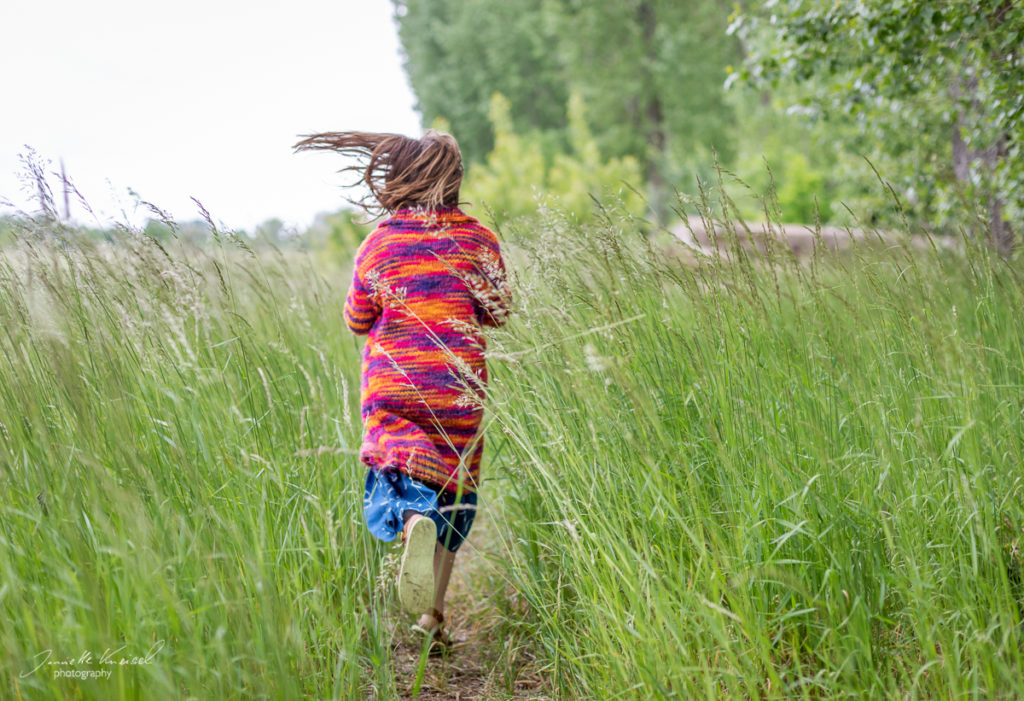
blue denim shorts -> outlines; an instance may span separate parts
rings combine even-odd
[[[477,496],[475,492],[462,494],[458,504],[454,493],[443,490],[439,491],[400,472],[381,473],[368,469],[364,494],[364,518],[372,535],[381,540],[389,542],[395,539],[404,527],[404,513],[411,510],[429,517],[437,524],[437,542],[452,552],[456,552],[469,534],[476,512]]]

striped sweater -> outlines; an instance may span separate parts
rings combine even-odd
[[[480,327],[502,325],[507,318],[511,293],[496,235],[455,206],[433,209],[400,209],[377,227],[359,247],[343,314],[352,333],[369,335],[362,356],[361,383],[361,414],[365,430],[359,458],[372,469],[385,472],[397,470],[436,488],[456,492],[462,475],[464,492],[477,490],[484,437],[479,433],[487,375],[484,353],[486,345]]]

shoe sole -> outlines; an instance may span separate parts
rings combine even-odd
[[[436,525],[431,518],[421,517],[410,526],[408,535],[403,551],[398,579],[398,598],[403,609],[410,614],[420,614],[429,609],[433,600],[435,586],[433,564],[436,537]]]

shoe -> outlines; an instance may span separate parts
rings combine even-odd
[[[412,518],[403,531],[404,544],[397,584],[399,603],[408,614],[418,614],[432,606],[435,590],[433,561],[436,541],[436,525],[432,519],[424,516]]]
[[[444,615],[436,609],[431,609],[429,616],[433,618],[436,623],[427,629],[417,623],[412,625],[411,630],[424,636],[429,639],[428,656],[446,655],[450,652],[454,644],[454,642],[448,634],[442,628],[444,621]]]

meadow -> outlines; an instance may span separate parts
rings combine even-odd
[[[464,571],[454,619],[471,637],[448,661],[403,662],[409,641],[390,586],[395,550],[373,540],[362,527],[358,405],[360,340],[349,334],[342,320],[348,261],[325,267],[306,253],[254,251],[243,237],[220,231],[205,249],[128,232],[115,244],[92,242],[49,218],[31,220],[0,256],[0,601],[0,696],[21,699],[455,698],[460,660],[477,660],[479,677],[461,698],[1024,698],[1024,592],[1021,549],[1024,532],[1024,274],[966,237],[952,248],[881,239],[798,261],[785,248],[745,249],[727,220],[720,254],[678,256],[629,215],[612,206],[583,228],[553,210],[499,232],[515,285],[514,317],[488,335],[491,374],[480,526],[457,566]]]

